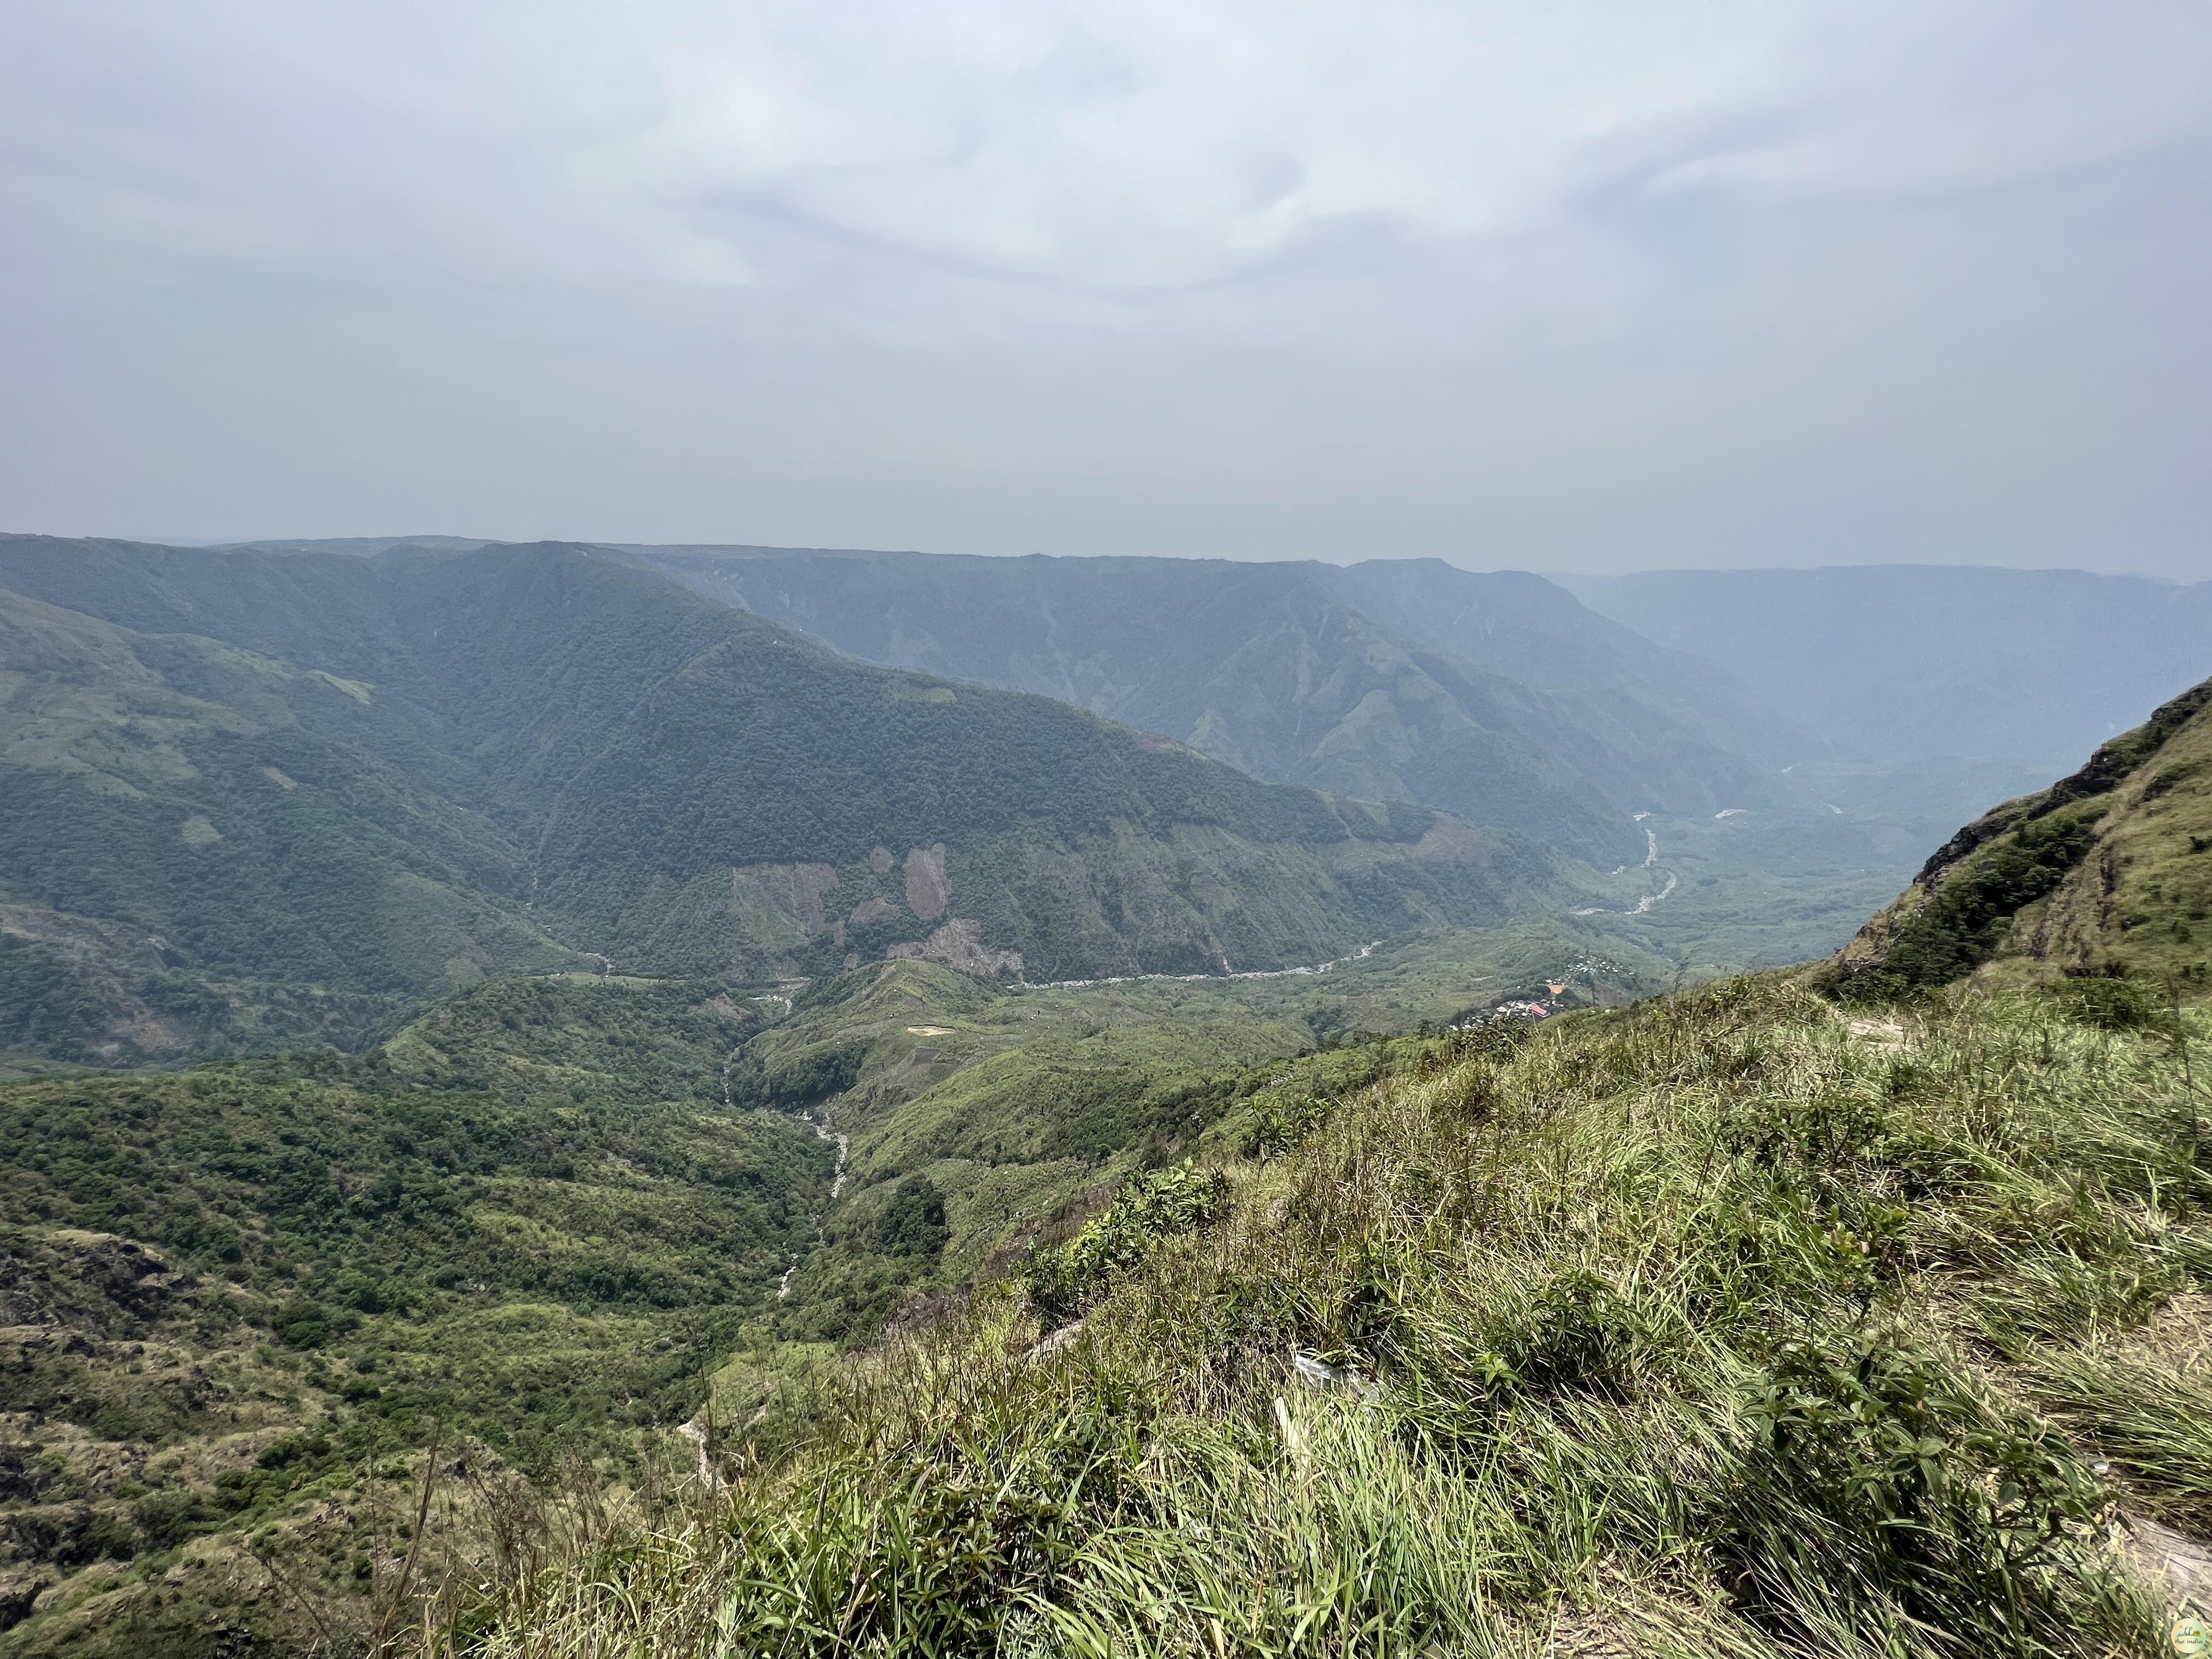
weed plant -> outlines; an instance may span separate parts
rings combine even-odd
[[[434,1654],[595,1655],[1449,1656],[1551,1652],[1912,1656],[2153,1654],[2164,1647],[2160,1589],[2130,1575],[2120,1540],[2133,1513],[2203,1525],[2212,1468],[2203,1359],[2151,1340],[2212,1275],[2200,1128],[2176,1043],[2157,1032],[2106,1029],[2051,998],[1933,999],[1871,1030],[1778,975],[1508,1035],[1451,1034],[1340,1103],[1223,1127],[1219,1144],[1255,1149],[1214,1175],[1170,1171],[1133,1187],[1086,1232],[796,1404],[815,1431],[773,1457],[726,1433],[687,1507],[610,1524],[589,1549],[426,1632]]]

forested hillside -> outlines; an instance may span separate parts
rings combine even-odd
[[[8,805],[0,812],[0,1046],[112,1065],[167,1058],[193,1047],[257,1047],[312,1038],[357,1047],[392,1009],[468,984],[489,969],[561,966],[577,959],[526,916],[527,846],[492,813],[501,795],[454,746],[443,723],[406,699],[200,635],[135,631],[0,589],[0,766]]]
[[[172,1074],[86,1077],[0,1085],[0,1291],[6,1310],[0,1425],[0,1648],[175,1653],[292,1650],[315,1629],[297,1598],[364,1598],[392,1568],[392,1528],[404,1526],[407,1457],[439,1438],[495,1478],[511,1463],[551,1480],[567,1460],[630,1455],[639,1424],[681,1422],[698,1400],[701,1374],[771,1306],[790,1251],[812,1233],[830,1183],[833,1149],[792,1115],[724,1103],[724,1058],[761,1020],[716,984],[628,985],[534,980],[491,984],[448,1004],[362,1057],[317,1054],[229,1060]]]
[[[976,558],[879,552],[638,548],[640,554],[708,594],[817,635],[860,658],[1054,696],[1183,742],[1266,779],[1306,783],[1361,797],[1419,800],[1482,822],[1501,823],[1607,866],[1637,852],[1626,817],[1639,809],[1701,813],[1769,802],[1771,774],[1808,749],[1717,672],[1658,649],[1538,578],[1510,573],[1477,575],[1431,561],[1350,567],[1170,559]]]
[[[493,969],[570,965],[599,953],[648,972],[818,973],[897,953],[1042,980],[1112,972],[1264,968],[1324,959],[1382,934],[1490,921],[1568,893],[1549,851],[1411,805],[1366,805],[1263,784],[1177,745],[1142,738],[1048,699],[981,690],[849,662],[805,637],[698,597],[624,553],[559,544],[348,555],[207,551],[16,537],[0,540],[4,862],[0,862],[0,1045],[32,1056],[127,1061],[313,1036],[356,1043],[398,1012]]]

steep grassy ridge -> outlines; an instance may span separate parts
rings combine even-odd
[[[2212,1285],[2203,1130],[2173,1033],[2109,1031],[2040,992],[1928,1005],[1888,1028],[1858,1026],[1779,975],[1513,1033],[1470,1034],[1390,1051],[1388,1077],[1345,1095],[1294,1065],[1218,1127],[1224,1167],[1138,1179],[1077,1237],[948,1318],[722,1443],[728,1489],[617,1522],[573,1568],[511,1583],[494,1629],[430,1649],[542,1656],[623,1651],[1254,1655],[1271,1653],[2144,1654],[2164,1650],[2164,1594],[2112,1523],[2212,1516],[2212,1373],[2186,1334]]]
[[[1868,922],[1826,971],[1823,981],[1864,998],[1946,983],[1973,972],[1998,978],[2137,975],[2172,981],[2177,994],[2205,994],[2207,915],[2212,915],[2212,680],[2161,706],[2147,723],[2104,744],[2080,770],[2048,788],[2000,805],[1960,832],[1931,858],[1905,894]]]

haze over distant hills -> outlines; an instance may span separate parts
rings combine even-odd
[[[1844,757],[1882,762],[1943,757],[2015,760],[2047,776],[2212,672],[2212,581],[2191,584],[2072,571],[1897,565],[1791,569],[1656,571],[1621,576],[1562,576],[1556,579],[1592,608],[1662,645],[1710,659],[1752,690],[1778,715],[1799,723]]]
[[[1057,696],[1144,726],[1124,705],[1168,705],[1195,687],[1166,692],[1114,682],[1109,659],[1133,630],[1174,635],[1206,624],[1177,612],[1147,617],[1129,599],[1118,631],[1036,608],[1048,592],[1084,585],[1066,570],[1126,571],[1130,591],[1186,600],[1211,580],[1273,592],[1304,586],[1407,647],[1583,704],[1549,712],[1572,726],[1598,697],[1614,717],[1631,702],[1662,720],[1639,734],[1766,768],[1816,758],[1908,769],[1926,760],[2000,762],[2027,779],[2050,775],[2212,671],[2212,585],[2066,570],[1908,565],[1645,572],[1608,576],[1467,571],[1435,559],[1261,564],[1180,559],[1004,559],[854,550],[631,544],[631,550],[720,598],[827,639],[852,655]],[[485,546],[471,538],[422,536],[242,543],[254,549],[369,552],[400,545]],[[1075,663],[1067,632],[1090,629],[1102,647],[1089,665]]]

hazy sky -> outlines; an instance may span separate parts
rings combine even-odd
[[[1121,0],[1095,3],[560,3],[0,0],[0,527],[179,538],[404,532],[1237,556],[1441,555],[1472,566],[1572,569],[1932,558],[2212,576],[2212,10],[2201,1],[1445,4]]]

